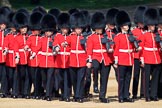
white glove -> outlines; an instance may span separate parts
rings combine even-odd
[[[36,53],[34,51],[30,57],[30,60],[33,60],[36,55]]]
[[[8,51],[8,49],[6,47],[3,51],[3,55],[7,55]]]
[[[25,52],[26,51],[30,48],[29,47],[27,44],[24,48]]]
[[[108,52],[111,53],[115,50],[112,49],[109,49]]]

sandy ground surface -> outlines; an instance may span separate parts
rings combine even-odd
[[[91,88],[91,92],[93,95],[93,97],[89,99],[86,99],[84,103],[70,102],[60,102],[60,101],[56,99],[49,102],[47,101],[42,100],[26,99],[18,99],[4,98],[0,98],[0,108],[162,108],[162,100],[161,100],[157,102],[145,102],[145,100],[144,99],[135,101],[134,103],[118,103],[117,94],[117,83],[114,75],[114,71],[112,69],[110,75],[109,79],[107,93],[107,97],[109,97],[111,101],[112,102],[105,104],[107,103],[100,103],[98,100],[98,94],[94,94],[92,90],[92,85]],[[132,87],[133,86],[129,87],[132,88]],[[130,91],[131,93],[131,90]]]
[[[146,103],[144,99],[142,100],[138,100],[133,103],[118,103],[117,94],[117,83],[115,77],[114,72],[115,71],[111,70],[109,81],[108,83],[107,96],[108,97],[110,98],[111,102],[107,104],[103,103],[100,103],[98,100],[98,94],[94,94],[92,90],[92,85],[91,88],[91,92],[93,95],[94,96],[90,99],[87,99],[86,102],[82,103],[72,102],[66,103],[68,102],[61,102],[57,100],[54,100],[50,102],[42,100],[24,99],[20,99],[4,98],[0,98],[0,108],[162,108],[162,100],[161,100],[157,102],[152,102]],[[135,6],[132,7],[122,7],[119,9],[123,9],[128,11],[131,15],[132,17],[133,11],[135,8]],[[162,0],[161,2],[153,4],[148,4],[149,7],[155,7],[162,8]],[[102,10],[101,11],[105,12],[108,10],[106,9]],[[91,13],[92,13],[95,11],[93,10]],[[131,86],[130,88],[132,88],[132,85]],[[132,82],[130,83],[132,84]],[[131,93],[131,89],[130,90]]]

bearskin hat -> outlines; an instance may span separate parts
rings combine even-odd
[[[17,11],[18,14],[19,12],[22,13],[23,12],[28,18],[30,15],[29,11],[25,8],[21,8],[18,10]]]
[[[137,24],[138,22],[143,23],[143,15],[147,9],[147,6],[138,6],[135,11],[134,14],[134,23]]]
[[[7,19],[8,15],[12,12],[9,7],[3,6],[5,7],[0,7],[0,24],[7,24]]]
[[[88,27],[90,25],[90,21],[91,17],[88,11],[86,10],[81,10],[83,11],[80,11],[84,16]]]
[[[70,23],[69,20],[70,22],[70,17],[68,13],[61,13],[58,17],[58,27],[61,28],[70,28]]]
[[[16,13],[13,18],[13,23],[14,23],[16,28],[19,29],[23,27],[29,26],[28,25],[28,16],[23,12],[16,12]]]
[[[154,25],[158,24],[158,13],[157,9],[151,8],[149,8],[145,11],[144,16],[144,24],[147,25]]]
[[[29,26],[31,30],[40,30],[41,28],[41,24],[40,23],[41,19],[43,16],[43,14],[41,12],[37,11],[35,12],[34,12],[30,15],[29,22]]]
[[[59,9],[55,8],[51,9],[48,11],[48,13],[54,15],[57,19],[60,14],[61,13]]]
[[[37,12],[35,11],[41,12],[44,16],[44,14],[48,14],[47,13],[46,9],[42,6],[38,6],[36,7],[31,11],[33,12]]]
[[[116,8],[112,8],[108,10],[106,14],[106,23],[108,24],[115,25],[115,18],[116,14],[120,11]]]
[[[158,11],[159,13],[158,20],[158,24],[162,24],[162,9],[161,7]]]
[[[8,16],[7,18],[8,22],[7,20],[8,24],[6,25],[11,28],[11,27],[15,27],[14,23],[13,22],[13,18],[15,14],[15,12],[11,12]]]
[[[9,7],[5,6],[4,6],[0,7],[1,14],[2,13],[6,16],[10,14],[12,11]]]
[[[78,28],[76,27],[82,28],[86,27],[86,21],[84,15],[80,12],[76,12],[70,15],[70,25],[72,29],[74,28]]]
[[[120,28],[122,26],[126,25],[130,26],[131,25],[131,21],[129,16],[127,12],[123,10],[122,10],[118,12],[115,18],[115,25]]]
[[[71,8],[73,9],[68,10],[68,12],[70,15],[76,12],[79,12],[79,9],[75,8]]]
[[[50,14],[47,14],[43,16],[41,20],[41,26],[43,31],[55,31],[56,29],[56,20],[55,16],[54,16]]]
[[[100,28],[104,29],[106,27],[106,23],[105,18],[103,13],[99,12],[95,12],[92,16],[91,20],[91,24],[90,24],[92,29],[94,30],[95,29],[102,29]]]

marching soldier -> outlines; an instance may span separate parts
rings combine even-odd
[[[41,38],[41,27],[40,23],[41,19],[43,16],[43,14],[37,11],[35,12],[34,12],[30,15],[29,22],[29,27],[32,32],[32,33],[28,39],[26,43],[26,46],[23,48],[26,50],[31,50],[29,56],[32,55],[33,51],[38,45],[38,43]],[[29,88],[31,92],[31,87],[33,82],[34,88],[34,94],[33,98],[39,99],[41,94],[41,83],[42,85],[41,78],[41,73],[40,73],[38,68],[40,56],[38,53],[33,59],[29,59],[28,57],[28,67],[29,65],[28,70],[29,74],[30,88]]]
[[[96,73],[99,71],[100,71],[100,85],[99,100],[104,103],[109,103],[109,99],[105,98],[106,96],[107,86],[109,75],[111,65],[109,64],[111,63],[110,56],[109,57],[108,53],[112,53],[113,49],[109,46],[107,46],[107,45],[109,41],[107,37],[107,35],[104,35],[104,31],[106,26],[106,23],[104,15],[101,12],[97,12],[93,14],[91,20],[91,27],[95,33],[94,33],[88,37],[87,44],[87,55],[88,57],[87,62],[87,66],[88,68],[92,66],[93,68],[93,72]]]
[[[74,96],[73,101],[81,103],[83,102],[84,85],[84,81],[86,69],[86,53],[84,45],[81,41],[85,38],[84,37],[82,34],[84,32],[82,32],[86,25],[85,19],[83,14],[79,12],[75,12],[77,13],[73,13],[70,17],[70,24],[71,28],[73,31],[70,35],[69,39],[67,41],[68,45],[69,45],[71,50],[70,51],[70,61],[69,65],[70,69],[70,72],[72,83],[74,94]]]
[[[162,34],[162,8],[161,8],[157,11],[159,11],[158,22],[158,32],[161,38]],[[159,76],[158,89],[158,97],[161,98],[162,98],[162,91],[161,93],[162,89],[162,71],[161,73],[162,68],[162,64],[161,63],[160,75]],[[162,60],[162,53],[160,50],[160,56]]]
[[[34,59],[38,53],[39,51],[40,55],[39,66],[41,69],[42,78],[44,90],[46,90],[46,94],[45,97],[41,98],[44,100],[51,101],[52,97],[52,91],[54,84],[54,73],[55,69],[54,71],[55,63],[54,65],[55,59],[52,49],[53,37],[52,37],[54,32],[56,31],[56,19],[53,15],[49,14],[45,14],[47,15],[44,15],[41,21],[41,24],[42,30],[44,33],[43,37],[42,37],[38,43],[38,46],[33,51],[32,56],[31,54],[30,59]]]
[[[140,37],[141,41],[142,41],[141,43],[142,49],[140,58],[143,66],[144,66],[145,84],[144,86],[145,90],[145,96],[146,102],[148,102],[152,100],[154,101],[158,101],[157,92],[158,85],[158,81],[160,66],[161,60],[159,52],[160,48],[160,43],[158,35],[155,34],[155,25],[158,24],[158,14],[157,10],[153,8],[150,8],[146,10],[144,14],[144,23],[147,27],[147,32],[145,32],[143,36]],[[151,80],[150,77],[150,76],[152,76]]]
[[[138,87],[139,81],[140,71],[141,73],[141,79],[140,94],[140,98],[142,98],[144,96],[143,83],[144,82],[143,77],[144,69],[140,67],[140,63],[139,52],[134,52],[134,63],[133,78],[133,87],[132,89],[133,99],[137,99]],[[135,11],[134,14],[134,22],[136,25],[136,27],[131,31],[134,37],[135,36],[140,42],[139,38],[141,38],[139,37],[143,35],[145,31],[144,29],[143,16],[140,15],[143,15],[147,8],[146,6],[138,6]]]
[[[129,93],[130,83],[132,73],[133,59],[133,51],[138,50],[140,50],[140,48],[138,47],[135,49],[133,37],[129,34],[131,23],[128,13],[124,12],[126,11],[120,10],[116,16],[116,25],[118,29],[119,33],[115,36],[114,41],[115,43],[114,58],[115,61],[114,66],[118,68],[118,93],[119,103],[128,102],[134,102],[134,100],[129,97]]]
[[[120,11],[119,10],[115,8],[112,8],[108,10],[106,14],[106,32],[108,36],[108,37],[113,43],[114,37],[117,33],[117,31],[115,25],[115,18],[116,14]],[[111,59],[111,63],[115,62],[114,61],[113,53],[109,53],[109,55]],[[118,82],[117,68],[113,67],[115,72],[116,79]],[[112,42],[112,46],[113,48],[113,44]]]
[[[7,31],[8,33],[7,28],[7,18],[8,16],[11,12],[10,8],[6,7],[0,7],[0,78],[1,88],[0,88],[2,93],[1,97],[3,98],[7,96],[8,95],[7,86],[6,74],[5,65],[5,61],[6,57],[3,53],[4,47],[4,41],[6,33]]]
[[[8,91],[5,91],[9,94],[11,94],[11,98],[15,92],[16,88],[15,84],[16,86],[15,80],[16,82],[16,70],[15,55],[16,57],[15,52],[14,45],[15,41],[14,41],[16,34],[16,29],[13,22],[13,17],[15,13],[13,12],[11,12],[8,16],[8,33],[6,35],[4,42],[4,46],[3,55],[6,55],[6,82],[5,86],[7,86],[6,90]]]
[[[70,17],[69,14],[65,13],[61,13],[58,17],[58,26],[60,30],[60,34],[59,31],[55,36],[54,40],[55,40],[53,44],[54,46],[54,50],[56,53],[55,67],[58,69],[59,73],[58,73],[61,77],[61,79],[59,80],[61,80],[59,84],[61,89],[61,96],[60,101],[63,101],[70,102],[70,91],[71,87],[70,83],[71,84],[69,68],[69,62],[70,52],[70,48],[67,43],[67,38],[69,38],[70,27],[70,23],[69,21]]]
[[[90,34],[91,36],[92,32],[90,26],[90,22],[91,18],[90,13],[86,10],[81,10],[83,11],[79,11],[84,15],[86,23],[86,27],[84,29],[82,35],[83,33],[84,38],[84,42],[83,43],[86,49],[86,44],[85,44]],[[90,94],[91,78],[92,68],[86,68],[86,73],[85,84],[84,93],[84,97],[92,97],[92,94]]]
[[[22,98],[29,98],[30,93],[29,84],[29,78],[28,74],[29,75],[27,71],[27,61],[29,52],[24,50],[24,46],[25,47],[28,35],[27,33],[28,21],[28,15],[24,12],[16,12],[16,14],[14,16],[13,22],[14,20],[16,25],[15,25],[18,32],[16,37],[15,38],[15,45],[16,61],[15,61],[17,65],[17,74],[16,87],[17,89],[14,94],[13,98],[17,98],[19,94]]]

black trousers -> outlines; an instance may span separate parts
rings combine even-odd
[[[133,96],[137,96],[138,91],[139,79],[140,81],[139,77],[141,73],[141,78],[140,91],[140,95],[144,95],[144,91],[143,87],[144,79],[143,77],[144,73],[144,68],[141,68],[140,65],[140,60],[138,59],[134,59],[134,65],[133,78],[133,85],[132,92]]]
[[[131,78],[132,72],[132,66],[127,66],[119,65],[118,68],[119,69],[118,72],[118,98],[121,99],[128,98],[129,96],[129,91]]]
[[[30,90],[30,80],[29,76],[28,67],[27,65],[17,65],[17,81],[16,85],[17,83],[16,87],[17,85],[16,89],[18,86],[18,91],[16,91],[17,93],[15,94],[26,95],[30,95],[31,90],[30,92],[31,88]]]
[[[34,96],[40,96],[41,94],[41,86],[42,82],[41,77],[41,72],[40,72],[38,67],[28,67],[29,76],[30,88],[29,87],[30,91],[33,83],[34,89]]]
[[[0,71],[1,77],[0,75],[1,79],[0,77],[1,88],[1,92],[4,94],[7,94],[8,90],[7,92],[7,82],[8,84],[6,75],[7,73],[6,72],[6,68],[4,63],[0,63]]]
[[[85,78],[86,76],[85,83],[85,90],[84,88],[85,95],[89,94],[91,83],[91,73],[92,69],[90,68],[86,68],[86,74]]]
[[[144,82],[145,88],[145,97],[148,98],[153,97],[151,98],[156,98],[157,96],[158,83],[159,73],[160,68],[160,64],[145,64],[144,66],[145,72],[144,70],[145,76],[144,75],[145,79],[145,84]],[[150,76],[152,76],[152,77],[150,80]]]
[[[61,88],[61,97],[65,99],[66,98],[70,98],[70,94],[71,84],[71,80],[70,75],[69,68],[63,69],[60,68],[59,70],[60,80],[59,84],[59,88]]]
[[[107,85],[110,71],[111,67],[111,65],[105,66],[104,62],[102,60],[102,63],[100,63],[96,60],[94,60],[92,61],[93,67],[94,74],[95,72],[96,74],[99,70],[100,74],[100,89],[99,98],[105,98],[107,89]]]
[[[10,67],[6,66],[6,73],[5,78],[6,76],[5,81],[6,79],[5,83],[4,83],[6,88],[5,89],[5,93],[9,94],[13,94],[14,89],[15,87],[14,88],[15,84],[14,82],[16,79],[16,75],[15,77],[16,71],[16,67]]]
[[[42,82],[44,90],[46,90],[46,96],[52,97],[52,92],[54,84],[54,73],[55,69],[53,68],[41,68]]]
[[[162,98],[162,64],[160,64],[160,70],[159,74],[158,87],[158,97],[161,98]]]
[[[85,79],[86,67],[80,67],[78,68],[74,67],[70,67],[70,74],[73,88],[74,94],[74,98],[83,98],[84,90],[84,83]]]

